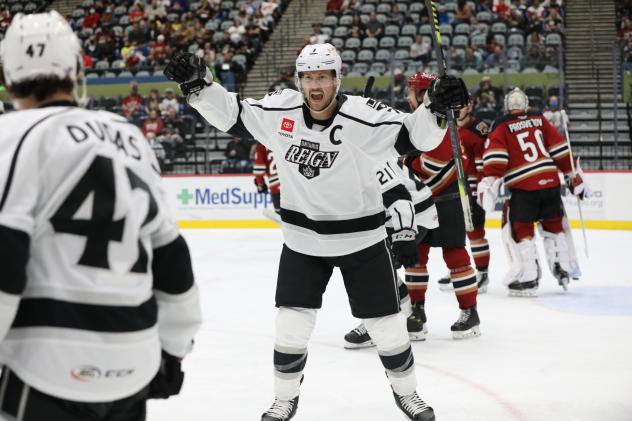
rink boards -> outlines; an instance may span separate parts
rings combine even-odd
[[[239,175],[166,176],[163,178],[167,197],[174,211],[179,224],[183,228],[278,228],[277,224],[264,216],[264,209],[273,209],[269,195],[257,193],[251,174]],[[607,229],[632,230],[632,171],[596,171],[587,173],[587,179],[593,192],[591,197],[581,202],[582,211],[586,227],[592,229]],[[579,215],[576,198],[563,188],[563,199],[572,227],[579,227]],[[501,206],[507,195],[502,192],[503,196],[497,202],[497,210],[488,215],[486,225],[491,228],[500,227]]]

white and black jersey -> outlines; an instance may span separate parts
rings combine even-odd
[[[277,168],[283,191],[281,206],[282,227],[286,244],[293,250],[305,254],[317,256],[337,256],[349,254],[366,248],[385,238],[384,217],[384,206],[379,185],[376,181],[376,170],[387,161],[415,149],[426,151],[433,149],[441,142],[446,130],[440,127],[435,116],[423,106],[412,114],[402,113],[373,100],[357,96],[339,95],[337,109],[331,119],[325,122],[313,121],[300,93],[289,89],[270,93],[259,101],[251,99],[242,100],[235,94],[227,92],[221,85],[215,83],[196,94],[189,96],[188,101],[206,120],[219,129],[236,136],[255,138],[272,151],[277,159]]]
[[[431,190],[406,166],[398,159],[389,161],[377,169],[376,175],[382,192],[384,206],[386,210],[386,227],[396,229],[411,229],[418,232],[418,226],[428,229],[438,228],[438,216]],[[407,214],[407,218],[402,217]],[[410,211],[406,210],[409,206]]]
[[[175,356],[185,356],[201,320],[199,303],[186,244],[180,235],[162,189],[156,161],[152,151],[139,129],[118,115],[102,111],[87,111],[67,103],[58,103],[42,108],[12,113],[0,117],[0,269],[0,361],[26,383],[47,394],[72,401],[93,402],[112,401],[132,395],[147,385],[158,371],[162,349]]]

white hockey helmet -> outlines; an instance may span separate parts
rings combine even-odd
[[[13,84],[34,79],[38,77],[56,76],[62,79],[69,78],[73,81],[76,81],[82,62],[80,41],[67,22],[56,10],[45,13],[26,15],[19,13],[13,19],[0,46],[0,59],[4,75],[4,83],[9,86]]]
[[[318,44],[308,45],[303,48],[296,60],[295,82],[300,92],[303,92],[300,82],[299,77],[303,72],[311,71],[330,70],[335,71],[336,79],[336,94],[340,87],[342,62],[339,54],[334,46],[328,43]]]
[[[528,110],[529,102],[527,95],[523,91],[516,87],[511,92],[507,93],[504,99],[504,106],[506,111],[509,112],[513,110],[518,110],[526,112]]]

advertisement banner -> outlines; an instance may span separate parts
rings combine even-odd
[[[252,175],[188,176],[168,176],[163,178],[167,196],[179,222],[182,227],[200,228],[205,227],[278,227],[261,213],[265,209],[273,209],[272,201],[269,194],[261,194],[257,192]]]
[[[192,228],[242,228],[279,227],[276,223],[266,218],[263,210],[273,210],[270,195],[257,193],[252,174],[239,175],[187,176],[167,176],[163,178],[169,200],[181,227]],[[581,202],[582,212],[587,228],[616,229],[632,229],[632,195],[629,187],[632,183],[632,172],[602,172],[596,171],[585,174],[592,193],[591,197]],[[568,190],[562,180],[562,196],[564,205],[572,226],[579,227],[579,213],[576,198]],[[509,197],[509,193],[501,190],[501,195],[496,204],[496,210],[487,214],[487,226],[492,227],[500,227],[502,203]]]

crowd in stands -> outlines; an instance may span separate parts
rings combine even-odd
[[[617,34],[622,46],[622,62],[625,69],[632,69],[632,0],[616,0],[616,22]]]
[[[288,0],[241,0],[234,2],[230,0],[203,0],[199,1],[181,0],[85,0],[67,18],[82,41],[85,55],[84,65],[89,75],[122,76],[146,76],[162,69],[174,51],[188,51],[202,57],[228,90],[236,91],[239,84],[244,81],[248,71],[287,5]]]
[[[506,69],[511,72],[522,71],[531,72],[558,71],[558,48],[563,44],[564,12],[562,0],[483,0],[479,1],[456,0],[442,2],[438,6],[438,16],[443,42],[447,49],[447,59],[453,72],[476,73],[480,72],[497,73]],[[304,43],[330,42],[339,48],[349,74],[383,74],[389,72],[389,62],[394,59],[394,68],[399,68],[407,74],[422,70],[436,70],[436,61],[431,44],[431,28],[424,2],[395,2],[384,0],[328,0],[326,15],[321,24],[315,24],[313,33]]]

